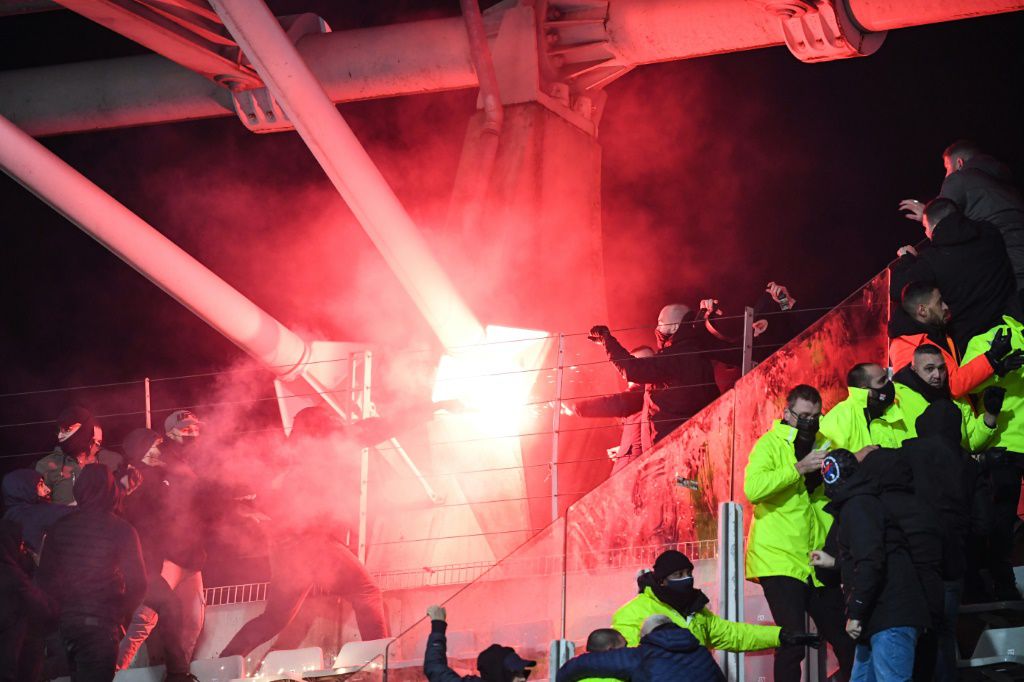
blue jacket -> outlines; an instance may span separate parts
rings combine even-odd
[[[584,654],[567,662],[558,672],[557,682],[572,682],[593,677],[612,678],[634,682],[676,682],[680,680],[691,682],[723,682],[725,678],[709,651],[701,646],[690,631],[674,625],[667,625],[658,628],[641,639],[638,647]]]

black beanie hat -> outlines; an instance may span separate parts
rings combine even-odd
[[[673,573],[683,570],[693,570],[694,565],[686,555],[676,550],[667,550],[658,556],[654,563],[653,570],[654,577],[658,580],[663,580]]]

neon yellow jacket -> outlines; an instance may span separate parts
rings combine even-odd
[[[808,493],[804,476],[797,472],[794,446],[797,430],[777,419],[771,429],[758,440],[751,452],[744,476],[744,494],[754,507],[746,552],[746,578],[756,582],[758,578],[769,576],[788,576],[804,582],[810,578],[816,586],[822,586],[808,562],[810,551],[822,548],[833,518],[823,510],[828,501],[820,484],[812,493]],[[819,432],[813,449],[824,449],[828,442]]]
[[[1001,378],[994,374],[987,380],[976,388],[979,393],[989,386],[996,385],[1006,389],[1003,408],[997,418],[997,424],[994,437],[989,443],[989,447],[1003,447],[1012,452],[1024,452],[1024,375],[1020,369],[1009,373]],[[1012,350],[1024,350],[1024,324],[1009,316],[1004,316],[1003,323],[971,339],[965,351],[963,364],[981,355],[989,349],[992,339],[999,330],[1009,331]]]
[[[964,399],[953,399],[952,401],[961,412],[963,416],[961,424],[962,442],[962,447],[972,452],[978,452],[984,449],[994,437],[995,429],[987,426],[984,421],[984,415],[975,414],[973,407],[970,402]],[[908,427],[913,436],[916,436],[916,420],[930,404],[925,397],[913,389],[901,383],[896,383],[896,392]]]
[[[719,649],[729,651],[753,651],[779,647],[780,627],[733,622],[722,619],[706,608],[686,618],[673,608],[656,598],[651,588],[647,587],[643,592],[618,609],[613,618],[612,626],[624,636],[629,646],[634,647],[639,644],[641,626],[646,618],[655,614],[664,614],[680,627],[688,629],[702,646],[711,649]]]
[[[871,420],[869,427],[865,411],[867,405],[868,389],[849,387],[849,397],[837,404],[822,417],[820,428],[821,433],[832,442],[832,449],[846,449],[854,453],[866,446],[873,445],[889,448],[898,448],[904,440],[915,436],[912,423],[907,424],[901,405],[901,400],[898,390],[894,402],[881,417]]]

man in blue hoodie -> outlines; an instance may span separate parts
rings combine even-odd
[[[557,682],[577,682],[586,678],[609,678],[639,682],[667,682],[681,680],[696,682],[719,682],[725,679],[709,651],[700,645],[690,631],[675,624],[666,615],[656,614],[646,620],[641,629],[641,639],[638,647],[613,649],[605,652],[587,653],[568,661],[558,672]]]
[[[40,473],[30,469],[19,469],[9,473],[3,478],[2,490],[5,509],[3,519],[15,522],[21,525],[22,538],[30,552],[38,556],[45,533],[60,519],[72,511],[73,507],[51,503],[48,499],[49,489]]]

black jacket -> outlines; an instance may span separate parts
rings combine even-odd
[[[892,265],[892,280],[907,283],[916,281],[931,282],[937,285],[952,315],[952,324],[949,333],[958,349],[966,348],[970,339],[1000,323],[1003,313],[1016,311],[1016,283],[1003,238],[998,229],[988,223],[972,221],[958,212],[942,219],[935,228],[930,242],[919,249],[919,256],[905,255]],[[889,337],[928,331],[909,318],[898,304],[899,297],[897,292],[889,325]]]
[[[424,659],[424,673],[429,682],[474,682],[483,679],[478,676],[461,676],[450,668],[447,663],[446,646],[446,635],[447,623],[443,621],[431,621],[431,632],[428,636]]]
[[[75,483],[74,492],[78,505],[77,509],[54,525],[45,541],[36,578],[40,587],[57,602],[61,620],[89,617],[97,618],[110,623],[120,623],[138,607],[146,591],[147,582],[138,537],[133,527],[112,512],[118,500],[119,490],[109,470],[99,463],[85,466]]]
[[[862,629],[861,639],[866,641],[874,634],[888,628],[904,626],[925,628],[929,623],[929,609],[910,555],[907,539],[892,515],[879,500],[880,485],[859,470],[834,496],[826,508],[835,518],[833,528],[846,603],[847,618],[861,621]]]
[[[1008,168],[989,155],[978,155],[965,162],[964,167],[946,177],[940,191],[940,196],[954,200],[969,219],[989,222],[996,226],[1002,234],[1019,286],[1024,286],[1024,199],[1014,184]]]
[[[915,479],[911,461],[894,450],[880,449],[868,455],[861,464],[862,473],[876,480],[879,486],[878,498],[887,513],[896,523],[904,536],[914,568],[928,606],[930,616],[935,623],[942,616],[944,595],[943,588],[943,563],[946,556],[945,535],[937,509],[927,503],[914,492]],[[926,489],[929,485],[922,480],[921,487]]]
[[[42,658],[33,656],[32,639],[39,641],[38,652],[42,650],[40,636],[46,632],[51,606],[43,593],[32,583],[29,572],[34,566],[32,560],[20,551],[21,529],[14,521],[0,521],[0,682],[18,682],[37,678],[34,664]]]
[[[624,375],[628,381],[649,385],[649,416],[654,433],[654,442],[658,441],[717,398],[719,393],[711,360],[713,353],[710,348],[709,335],[702,328],[698,331],[692,319],[683,322],[668,343],[652,357],[635,358],[612,336],[606,337],[605,347],[610,360]]]
[[[587,678],[610,678],[635,682],[674,682],[682,679],[691,682],[720,682],[726,679],[709,651],[700,645],[690,631],[673,624],[659,627],[641,639],[638,647],[617,649],[604,652],[586,653],[567,662],[558,672],[557,682],[575,682]]]

